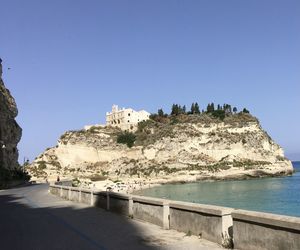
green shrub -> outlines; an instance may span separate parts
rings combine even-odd
[[[40,161],[36,163],[38,163],[38,168],[39,170],[43,170],[47,168],[46,162],[44,161]]]
[[[72,180],[72,187],[79,187],[81,183],[81,181],[77,178],[76,178]]]
[[[225,111],[223,110],[216,110],[212,112],[213,117],[217,118],[221,120],[224,120],[225,116]]]
[[[133,146],[136,139],[136,137],[133,133],[129,132],[126,131],[126,132],[119,134],[117,138],[117,143],[124,144],[126,144],[130,149]]]

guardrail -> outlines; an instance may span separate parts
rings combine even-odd
[[[153,198],[148,197],[107,192],[63,186],[54,185],[50,185],[50,193],[71,201],[84,203],[93,206],[97,207],[135,219],[148,222],[159,226],[165,229],[172,229],[194,235],[222,245],[228,248],[232,247],[233,243],[236,248],[241,249],[257,250],[264,249],[288,249],[300,249],[300,218],[240,210],[224,207],[207,205]]]

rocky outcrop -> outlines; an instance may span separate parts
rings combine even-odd
[[[21,138],[22,132],[20,127],[15,120],[15,118],[18,114],[18,110],[14,99],[11,95],[8,89],[7,90],[2,79],[2,61],[0,58],[0,168],[11,169],[15,169],[18,165],[18,152],[17,145]]]
[[[96,126],[87,130],[75,131],[70,131],[61,136],[56,147],[48,149],[35,160],[29,168],[30,174],[41,179],[59,176],[73,178],[89,178],[96,175],[119,179],[126,178],[144,178],[171,181],[193,181],[201,179],[245,178],[261,176],[285,175],[294,172],[291,162],[284,157],[283,149],[271,139],[267,133],[262,129],[257,119],[249,114],[240,113],[231,115],[222,120],[218,119],[206,114],[196,115],[186,115],[164,118],[161,122],[150,120],[139,125],[134,146],[130,148],[123,144],[117,144],[117,138],[121,131],[117,128]]]

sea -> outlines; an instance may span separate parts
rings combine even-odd
[[[262,178],[246,180],[220,181],[203,181],[194,183],[182,184],[168,184],[147,189],[136,192],[136,194],[153,197],[189,202],[222,206],[241,209],[266,212],[284,215],[300,217],[300,161],[293,162],[295,172],[292,176],[278,177]]]

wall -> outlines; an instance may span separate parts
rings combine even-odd
[[[167,221],[164,222],[164,205],[166,204],[164,200],[160,199],[151,198],[149,197],[133,196],[132,199],[133,218],[144,221],[163,227],[167,229],[169,228],[169,222]]]
[[[232,237],[232,222],[231,213],[234,209],[229,208],[214,206],[191,203],[174,201],[176,202],[170,202],[170,228],[187,233],[193,234],[205,239],[216,242],[220,244],[224,244],[225,238],[228,237]]]
[[[233,242],[236,249],[252,250],[285,250],[300,249],[300,218],[248,211],[216,206],[175,201],[132,195],[128,195],[109,192],[100,192],[70,187],[51,185],[49,191],[53,194],[69,200],[77,201],[101,208],[139,220],[148,222],[162,227],[165,229],[172,229],[201,237],[229,248]]]
[[[264,213],[241,210],[237,210],[232,213],[233,221],[234,244],[237,249],[261,250],[269,249],[276,250],[281,250],[300,249],[300,218]]]
[[[100,192],[78,188],[54,185],[50,185],[50,193],[51,193],[65,199],[83,203],[101,208],[106,209],[112,212],[128,216],[134,219],[148,222],[157,225],[166,229],[173,229],[184,232],[188,232],[192,229],[191,233],[197,235],[201,232],[203,238],[222,244],[222,233],[227,232],[232,225],[231,223],[225,228],[222,222],[226,209],[219,207],[211,207],[199,204],[176,202],[170,202],[169,200],[146,197],[108,192]],[[196,225],[192,218],[197,218],[197,223],[203,224],[206,220],[206,226]],[[210,219],[214,219],[215,223],[209,223]],[[198,212],[202,210],[202,214]]]

